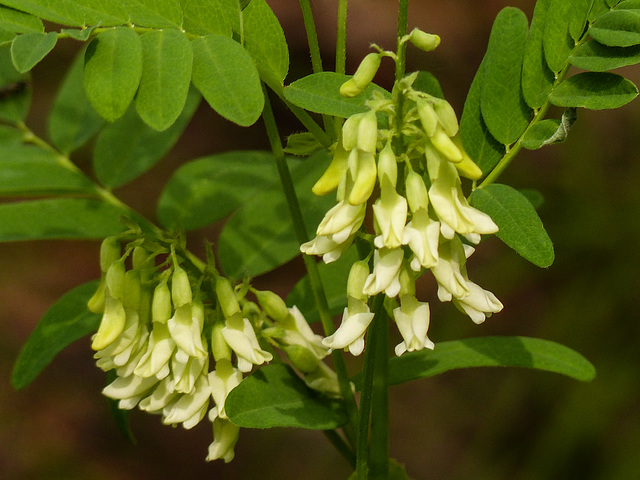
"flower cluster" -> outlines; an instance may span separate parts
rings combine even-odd
[[[103,394],[118,401],[119,409],[132,409],[136,406],[149,413],[161,414],[163,424],[174,425],[181,424],[187,429],[194,427],[207,415],[213,426],[213,440],[206,460],[223,459],[226,463],[232,460],[239,430],[229,419],[225,410],[225,401],[230,391],[240,384],[245,373],[273,358],[273,346],[284,350],[293,363],[304,375],[309,386],[332,395],[339,395],[335,374],[320,361],[328,354],[319,336],[313,333],[297,307],[289,308],[274,292],[258,291],[244,284],[235,289],[229,280],[217,274],[199,272],[194,276],[185,269],[174,249],[168,250],[155,242],[138,239],[124,244],[118,237],[109,237],[102,243],[100,261],[103,274],[98,289],[87,305],[93,312],[102,313],[101,325],[91,341],[98,367],[106,371],[113,370],[117,378],[103,389]],[[247,300],[246,295],[250,289],[255,295],[258,303]]]
[[[372,272],[366,259],[353,265],[348,282],[348,303],[337,331],[322,342],[331,349],[345,348],[357,356],[363,351],[365,333],[374,315],[368,307],[369,297],[384,293],[403,340],[396,348],[396,354],[434,347],[427,335],[430,318],[428,303],[416,300],[415,279],[429,269],[438,283],[438,299],[452,302],[475,322],[480,324],[488,316],[502,309],[502,303],[493,295],[468,279],[466,261],[483,235],[497,232],[498,228],[489,216],[469,205],[463,193],[460,176],[478,180],[483,174],[464,150],[458,136],[458,122],[454,110],[446,100],[415,89],[413,84],[417,76],[413,73],[397,83],[389,99],[377,94],[367,102],[369,110],[346,118],[329,167],[313,187],[314,194],[322,195],[337,189],[337,204],[327,212],[317,229],[315,238],[301,246],[301,252],[310,255],[320,255],[327,264],[338,259],[359,234],[372,245]],[[367,233],[364,226],[368,203],[372,205],[374,234]],[[367,57],[359,70],[361,79],[370,80],[374,75],[360,70],[378,67]],[[361,92],[364,88],[362,80],[355,82],[346,82],[343,94],[350,96],[356,85]]]

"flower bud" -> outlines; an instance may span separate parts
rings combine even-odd
[[[397,159],[389,141],[380,152],[378,158],[378,179],[380,184],[382,184],[383,177],[387,176],[392,185],[395,187],[397,183]]]
[[[283,346],[283,350],[293,366],[305,374],[313,372],[318,368],[319,361],[312,351],[307,348],[296,344]]]
[[[125,269],[124,260],[120,259],[110,265],[106,273],[105,279],[109,294],[113,297],[122,300],[124,296],[125,286]]]
[[[97,289],[93,295],[89,300],[87,304],[87,308],[92,312],[98,314],[104,311],[105,302],[106,282],[103,280],[101,280],[98,285]]]
[[[112,343],[122,332],[124,328],[126,320],[126,315],[125,310],[120,300],[107,294],[105,301],[105,307],[103,316],[99,327],[97,333],[93,336],[91,348],[96,351],[104,349]]]
[[[479,166],[471,159],[464,149],[460,138],[457,136],[452,138],[453,143],[458,147],[461,152],[463,157],[462,161],[454,164],[460,175],[464,177],[472,180],[476,180],[480,179],[483,175],[483,173]]]
[[[434,50],[439,45],[441,40],[439,36],[434,34],[429,34],[420,30],[416,28],[409,34],[409,40],[413,45],[422,50],[426,52],[430,52]]]
[[[462,162],[463,156],[460,150],[453,142],[443,129],[442,127],[438,126],[435,134],[430,140],[434,147],[452,163]]]
[[[122,298],[123,306],[126,308],[130,308],[137,311],[140,307],[141,291],[142,286],[141,283],[139,271],[135,270],[130,270],[125,273],[125,286],[124,297]]]
[[[406,196],[411,212],[415,213],[419,208],[427,209],[429,201],[427,189],[422,176],[414,171],[410,171],[405,182],[406,188]]]
[[[134,248],[132,256],[132,265],[134,269],[141,269],[146,267],[146,263],[149,258],[150,254],[145,248],[139,245]]]
[[[216,277],[216,293],[220,307],[221,307],[224,317],[229,318],[233,317],[235,314],[240,313],[240,307],[230,281],[224,277]]]
[[[153,294],[152,307],[152,321],[165,324],[172,315],[171,293],[167,284],[166,279],[156,286]]]
[[[117,237],[112,236],[104,239],[101,244],[100,251],[100,265],[102,273],[106,273],[110,266],[115,262],[121,258],[122,254],[121,249],[121,245],[117,238]]]
[[[408,268],[401,267],[399,275],[399,279],[401,287],[399,294],[402,298],[403,295],[410,295],[415,296],[415,280]]]
[[[364,287],[366,280],[370,273],[367,261],[361,260],[360,261],[354,262],[350,270],[347,286],[347,295],[363,301],[366,301],[368,297],[363,292]]]
[[[448,136],[452,137],[457,134],[459,127],[456,113],[450,103],[443,99],[435,98],[433,100],[433,108],[438,118],[440,124]]]
[[[338,143],[331,162],[330,164],[321,177],[311,189],[314,194],[319,196],[327,194],[337,188],[341,180],[344,176],[347,168],[347,161],[349,154],[340,143]]]
[[[438,117],[434,109],[431,104],[427,101],[423,99],[418,99],[416,103],[418,113],[422,127],[429,137],[433,137],[436,133],[436,131],[438,124]]]
[[[377,142],[377,120],[375,111],[371,110],[364,114],[358,125],[357,146],[360,150],[375,154]]]
[[[176,264],[171,280],[172,284],[171,287],[172,299],[174,306],[176,309],[181,306],[192,302],[192,292],[187,272],[182,268]]]
[[[211,334],[211,349],[214,360],[217,362],[223,359],[231,360],[232,351],[222,335],[222,330],[226,325],[222,322],[217,321],[212,327]]]
[[[256,291],[254,292],[261,307],[267,315],[277,322],[283,322],[289,317],[289,310],[283,299],[278,295],[271,291]]]
[[[371,82],[375,76],[380,65],[382,56],[380,53],[371,53],[365,56],[351,79],[343,84],[340,89],[340,94],[345,97],[354,97],[360,94]]]
[[[349,195],[348,201],[352,205],[359,205],[364,203],[368,200],[372,193],[376,183],[377,171],[375,157],[373,153],[359,151],[355,160],[355,167],[352,172],[354,183]]]
[[[344,123],[342,127],[342,144],[345,150],[349,151],[353,149],[357,146],[358,141],[359,129],[359,125],[364,115],[362,114],[354,114],[347,118]]]

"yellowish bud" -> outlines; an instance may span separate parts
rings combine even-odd
[[[109,294],[113,297],[122,300],[124,296],[125,288],[125,269],[124,260],[120,259],[119,261],[113,262],[106,272],[105,279]]]
[[[287,306],[283,299],[278,295],[271,291],[255,291],[255,294],[260,305],[264,312],[275,321],[280,322],[284,322],[290,314]]]
[[[446,133],[442,127],[438,126],[435,134],[430,140],[434,147],[451,162],[456,163],[462,161],[463,156],[460,150]]]
[[[426,52],[430,52],[434,50],[439,45],[441,40],[439,36],[434,34],[429,34],[420,30],[416,28],[409,35],[409,40],[413,45],[422,50]]]
[[[121,249],[121,245],[117,238],[112,236],[105,238],[101,244],[100,251],[100,263],[101,271],[105,273],[113,263],[120,259],[122,255]]]
[[[461,152],[463,157],[462,161],[454,164],[456,167],[460,175],[464,177],[472,180],[476,180],[480,179],[483,175],[483,173],[479,166],[473,161],[463,148],[461,140],[458,136],[452,138],[452,140]]]
[[[382,56],[380,53],[371,53],[365,56],[351,79],[343,84],[340,89],[340,95],[347,97],[354,97],[360,94],[371,82],[375,76],[380,65]]]
[[[305,374],[315,371],[318,367],[319,360],[313,352],[307,348],[296,344],[283,346],[283,349],[293,366]]]
[[[359,205],[366,202],[372,194],[376,182],[377,172],[375,157],[373,153],[359,151],[357,153],[356,166],[352,174],[354,178],[354,184],[349,194],[348,200],[351,205]]]
[[[433,107],[440,123],[448,136],[452,137],[457,134],[459,127],[456,114],[452,106],[445,99],[433,98]]]
[[[152,307],[152,321],[166,324],[172,314],[171,294],[166,281],[163,281],[156,286],[153,294]]]
[[[192,303],[192,292],[187,272],[182,268],[176,264],[171,280],[171,287],[172,299],[175,309],[183,305]]]
[[[93,336],[91,348],[94,350],[102,350],[111,344],[122,332],[124,328],[126,320],[126,313],[121,301],[107,294],[105,301],[105,307],[103,316],[97,333]]]
[[[347,166],[348,152],[338,142],[334,155],[330,164],[321,177],[312,188],[312,192],[316,195],[324,195],[336,189],[346,172]]]
[[[224,317],[228,319],[241,312],[239,304],[230,281],[224,277],[216,277],[216,293],[220,307],[221,307]]]
[[[434,109],[431,104],[427,101],[423,99],[418,99],[416,103],[417,103],[417,109],[421,124],[424,130],[430,138],[436,134],[436,130],[438,125],[438,117]]]
[[[414,214],[419,208],[427,209],[429,201],[427,189],[422,176],[414,171],[410,171],[406,180],[406,196],[410,209]]]
[[[358,125],[357,146],[361,151],[372,153],[376,153],[377,137],[377,120],[375,111],[371,110],[363,115],[361,120]]]
[[[366,301],[368,297],[363,292],[364,287],[366,280],[370,273],[367,261],[361,260],[354,263],[353,264],[350,270],[347,286],[347,295],[362,301]]]
[[[389,141],[380,152],[378,158],[378,179],[381,185],[384,176],[386,176],[394,187],[397,185],[397,159]]]
[[[96,291],[87,303],[87,307],[91,312],[96,313],[101,313],[104,311],[105,301],[106,283],[103,278],[99,283]]]

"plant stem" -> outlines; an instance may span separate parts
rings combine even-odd
[[[323,69],[321,56],[313,14],[310,3],[310,0],[300,0],[300,4],[303,16],[304,24],[308,42],[313,70],[314,73],[320,73]]]
[[[275,119],[267,93],[265,88],[265,107],[262,115],[276,163],[279,175],[290,212],[297,240],[301,244],[309,240],[300,206],[289,169],[286,160]],[[339,382],[341,391],[349,419],[349,423],[344,428],[344,432],[351,445],[356,445],[356,426],[358,422],[358,411],[343,356],[341,350],[334,350],[331,355]],[[308,275],[310,284],[321,319],[325,335],[329,336],[335,331],[325,292],[316,262],[312,257],[303,254],[303,259]]]
[[[338,6],[337,27],[336,54],[336,60],[335,71],[340,74],[345,74],[346,68],[346,36],[348,0],[339,0]]]
[[[407,34],[408,20],[408,0],[399,0],[399,7],[397,31],[398,42],[397,45],[397,56],[395,76],[396,82],[401,80],[405,76],[406,64],[406,43],[400,43],[400,40]]]
[[[351,466],[355,468],[356,462],[356,458],[351,448],[335,430],[324,430],[323,432],[328,439],[332,444],[343,456]]]

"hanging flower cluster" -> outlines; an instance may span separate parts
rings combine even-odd
[[[465,152],[458,137],[458,122],[454,110],[446,100],[413,88],[417,73],[406,77],[395,85],[390,99],[377,95],[367,102],[369,110],[352,116],[345,121],[329,167],[313,187],[314,194],[323,195],[337,189],[337,204],[327,212],[317,229],[315,238],[301,246],[301,252],[310,255],[320,255],[326,263],[337,260],[359,235],[372,243],[373,271],[366,260],[354,263],[348,281],[348,303],[337,331],[322,342],[331,349],[346,348],[356,356],[363,351],[365,333],[374,315],[368,307],[369,297],[383,293],[389,298],[394,318],[403,340],[395,349],[397,355],[434,346],[427,334],[430,319],[429,306],[415,297],[415,279],[429,269],[438,283],[438,299],[451,302],[478,324],[503,307],[494,295],[469,280],[465,264],[482,235],[496,233],[499,229],[489,216],[469,205],[462,191],[460,176],[476,180],[483,173]],[[382,56],[395,56],[390,52],[370,53],[363,61],[353,77],[341,87],[343,96],[354,96],[362,92],[375,75]],[[439,37],[416,30],[405,38],[428,52],[439,44]],[[364,232],[363,226],[369,202],[373,211],[373,235]]]
[[[302,372],[309,386],[331,395],[340,395],[335,374],[322,361],[328,351],[296,307],[288,308],[282,299],[273,292],[256,290],[245,284],[235,289],[229,280],[214,272],[210,274],[199,272],[194,276],[187,271],[173,248],[169,250],[156,242],[137,239],[124,244],[120,238],[110,237],[102,243],[100,259],[102,277],[98,289],[89,302],[89,310],[103,315],[98,331],[91,339],[99,369],[116,372],[116,379],[103,389],[103,394],[118,401],[119,409],[132,409],[136,406],[147,412],[161,415],[163,424],[174,425],[181,424],[187,429],[194,427],[207,415],[213,426],[213,440],[206,460],[223,459],[226,463],[233,459],[239,428],[230,421],[225,411],[225,402],[229,393],[253,367],[273,360],[273,347],[282,349],[295,367]],[[247,300],[249,290],[256,296],[257,303]]]

